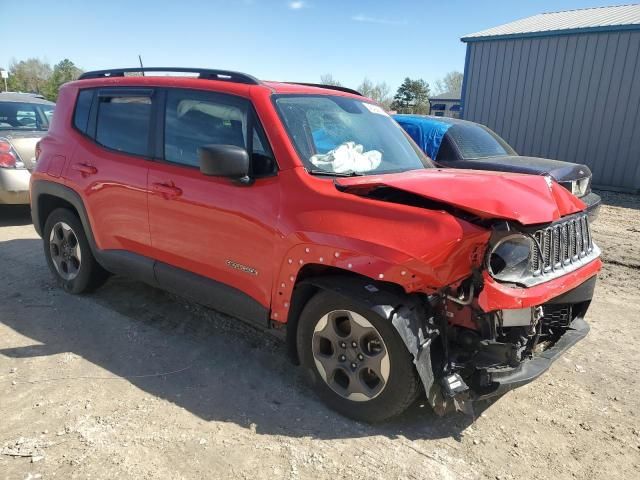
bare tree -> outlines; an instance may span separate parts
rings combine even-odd
[[[384,107],[388,111],[390,108],[393,100],[390,94],[390,87],[386,82],[374,83],[366,77],[358,87],[357,90],[365,96],[374,100]]]
[[[451,71],[445,75],[442,79],[437,80],[435,83],[435,92],[439,95],[445,93],[453,93],[460,92],[462,87],[463,77],[463,73],[456,71]]]
[[[320,80],[321,84],[327,85],[338,86],[342,86],[342,83],[340,82],[331,75],[333,74],[324,74],[320,76]]]

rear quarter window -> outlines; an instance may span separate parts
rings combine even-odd
[[[86,134],[88,126],[90,110],[93,99],[94,90],[81,90],[78,95],[75,108],[73,124],[79,131]]]

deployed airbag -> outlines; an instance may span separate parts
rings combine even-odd
[[[317,167],[323,170],[336,173],[359,172],[369,172],[376,169],[380,164],[382,160],[382,153],[376,150],[364,151],[363,145],[350,141],[342,144],[338,147],[325,154],[318,154],[314,155],[310,158],[310,162]]]

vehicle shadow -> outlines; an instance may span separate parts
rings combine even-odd
[[[628,208],[640,210],[640,195],[636,195],[632,194],[597,190],[596,193],[601,196],[603,205],[624,208]]]
[[[28,205],[0,205],[0,227],[13,226],[20,226],[32,223],[30,208]]]
[[[9,285],[0,295],[0,322],[41,345],[0,349],[0,355],[15,358],[47,356],[65,352],[74,353],[151,394],[174,403],[205,420],[232,422],[249,429],[253,423],[257,433],[328,439],[382,435],[387,437],[424,438],[460,438],[463,431],[475,420],[472,416],[455,413],[441,418],[433,414],[428,406],[418,402],[400,417],[379,425],[369,425],[349,420],[326,408],[315,396],[302,377],[301,369],[289,363],[282,341],[232,318],[193,304],[141,283],[113,276],[106,285],[91,295],[71,296],[55,286],[41,255],[31,255],[28,263],[11,270]],[[37,250],[40,242],[31,238],[0,242],[0,263],[28,250]],[[23,380],[33,382],[63,379],[67,384],[70,375],[61,370],[44,377]]]

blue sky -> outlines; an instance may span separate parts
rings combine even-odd
[[[4,18],[0,56],[0,67],[7,68],[11,60],[38,57],[53,64],[66,57],[85,70],[137,65],[137,55],[141,54],[146,66],[185,66],[220,68],[243,71],[264,79],[318,82],[321,74],[330,73],[344,84],[354,87],[365,77],[375,81],[386,81],[395,90],[404,77],[423,78],[431,83],[451,70],[464,70],[465,46],[459,40],[461,36],[537,13],[612,4],[602,0],[500,0],[478,1],[463,0],[417,1],[312,0],[304,1],[277,0],[141,1],[24,1],[0,0],[0,18]]]

